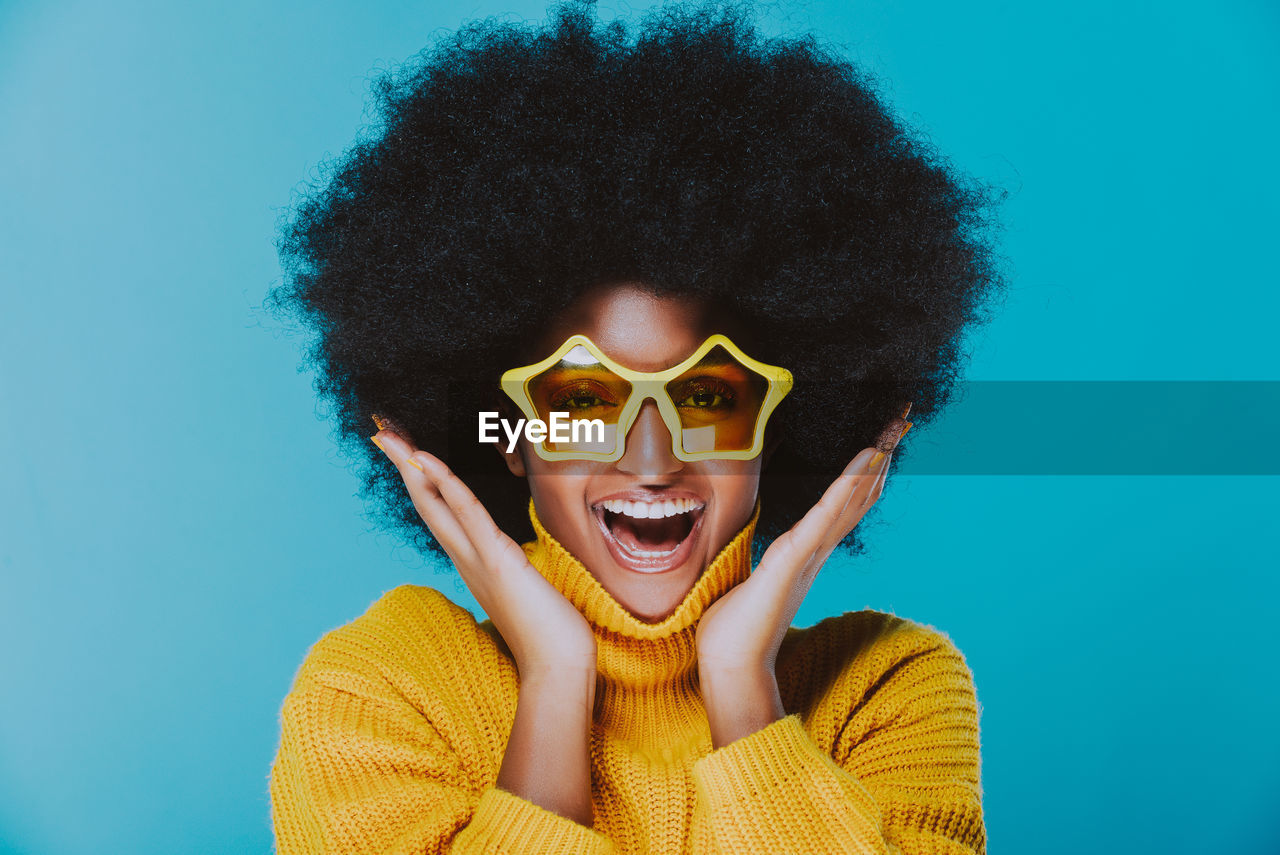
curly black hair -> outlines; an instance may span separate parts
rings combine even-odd
[[[992,237],[1001,192],[958,171],[890,114],[868,74],[809,36],[770,40],[759,33],[749,4],[669,5],[644,15],[632,38],[624,22],[600,23],[591,2],[566,2],[540,27],[489,20],[467,24],[376,82],[376,125],[306,190],[281,227],[278,246],[286,276],[265,304],[314,332],[305,363],[316,372],[316,391],[336,415],[339,444],[357,463],[373,523],[402,536],[424,554],[442,552],[407,497],[399,473],[368,440],[377,412],[461,474],[503,529],[518,540],[530,539],[527,486],[510,474],[497,452],[476,442],[476,412],[493,406],[500,372],[528,360],[522,343],[586,289],[605,282],[642,282],[658,293],[713,299],[758,332],[752,356],[791,369],[796,387],[773,418],[783,440],[762,475],[757,550],[800,519],[837,473],[910,402],[917,433],[951,399],[962,360],[961,334],[986,317],[1004,282]],[[864,551],[857,529],[841,545],[853,555]]]

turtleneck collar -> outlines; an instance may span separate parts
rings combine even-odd
[[[523,546],[533,565],[582,612],[595,628],[640,640],[658,640],[678,633],[694,625],[710,604],[749,576],[752,540],[759,513],[759,501],[747,525],[719,552],[670,616],[657,623],[647,623],[636,617],[607,592],[593,574],[545,529],[538,517],[532,498],[529,505],[529,514],[537,540]]]
[[[597,693],[597,722],[637,739],[659,735],[658,718],[666,718],[668,728],[672,711],[689,725],[705,728],[705,717],[697,686],[695,637],[697,621],[711,604],[750,575],[753,536],[761,508],[758,501],[749,522],[716,555],[674,611],[659,623],[641,621],[610,595],[591,572],[544,528],[530,499],[529,515],[537,540],[522,545],[530,563],[589,620],[598,643],[597,671],[605,691]]]

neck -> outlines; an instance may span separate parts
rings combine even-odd
[[[531,562],[590,622],[597,642],[597,670],[603,691],[597,691],[596,724],[628,741],[660,749],[659,742],[671,744],[673,730],[693,736],[708,728],[698,686],[695,638],[698,619],[715,600],[750,576],[752,540],[759,513],[759,504],[745,527],[716,555],[672,614],[656,623],[643,622],[612,597],[582,563],[545,530],[531,500],[529,513],[537,539],[523,546]]]

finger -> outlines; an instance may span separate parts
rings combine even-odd
[[[492,617],[510,611],[511,605],[535,602],[549,595],[560,598],[570,610],[572,605],[529,562],[523,548],[498,527],[482,504],[444,462],[427,452],[416,449],[402,469],[419,512],[453,561],[464,581],[483,610]]]
[[[837,521],[842,520],[852,511],[861,506],[874,487],[876,481],[880,476],[883,466],[883,454],[875,446],[862,450],[850,463],[848,467],[859,473],[862,477],[858,479],[854,489],[841,509]]]
[[[865,514],[880,498],[887,480],[887,476],[894,453],[890,452],[879,462],[876,480],[859,508],[859,518]]]
[[[862,477],[837,517],[827,528],[822,542],[817,551],[825,559],[860,521],[869,506],[868,502],[882,478],[889,458],[873,447],[862,451],[852,463],[856,464],[859,459],[865,459]]]
[[[419,514],[460,572],[470,588],[474,586],[476,569],[482,565],[482,559],[475,545],[458,519],[455,512],[445,500],[431,476],[415,468],[410,468],[406,471],[402,470],[411,496]],[[415,456],[426,453],[418,451]]]
[[[863,449],[827,489],[819,500],[794,526],[771,545],[762,558],[761,567],[768,563],[780,563],[794,573],[800,573],[823,548],[829,532],[859,490],[869,490],[874,478],[866,473],[867,465],[875,449]]]
[[[845,525],[844,534],[851,530],[881,497],[886,484],[894,452],[913,423],[900,420],[902,425],[895,435],[891,446],[881,459],[873,461],[877,477],[861,504],[850,510],[853,516],[841,521]]]
[[[418,451],[409,443],[392,432],[381,431],[372,438],[397,467],[418,513],[459,571],[465,575],[478,562],[478,553],[453,511],[442,497],[433,477],[428,474],[418,457],[433,457],[426,452]]]
[[[469,488],[440,460],[425,452],[418,452],[414,456],[424,464],[425,473],[432,481],[476,552],[481,566],[495,568],[518,566],[522,567],[528,563],[524,550],[497,525],[485,507]]]
[[[819,501],[802,520],[804,542],[814,552],[820,551],[826,539],[825,535],[845,516],[849,507],[859,505],[872,486],[876,475],[868,471],[868,465],[876,450],[868,448],[862,451],[852,460],[827,490]]]
[[[892,442],[883,459],[878,465],[878,477],[863,506],[868,508],[878,500],[885,486],[893,454],[913,424],[905,419],[898,419],[898,426],[892,438]]]
[[[866,471],[868,477],[851,496],[839,518],[830,529],[828,540],[823,546],[828,552],[835,548],[861,520],[882,494],[894,451],[911,424],[899,419],[877,440],[877,444],[888,450],[877,451],[870,457]]]
[[[835,547],[858,523],[883,489],[891,453],[911,425],[906,419],[902,417],[894,420],[878,438],[877,447],[868,448],[859,453],[826,491],[816,505],[790,530],[776,540],[765,553],[756,574],[766,567],[782,566],[788,582],[807,573],[815,575]],[[870,468],[873,462],[877,465],[873,472]]]

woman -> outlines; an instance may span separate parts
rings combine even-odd
[[[588,7],[565,5],[543,30],[474,24],[381,88],[384,128],[347,155],[330,182],[303,203],[282,244],[292,282],[274,297],[320,332],[312,357],[348,437],[361,436],[370,412],[378,424],[366,483],[388,523],[426,550],[446,553],[490,619],[481,623],[432,588],[403,584],[312,647],[285,702],[270,791],[279,852],[984,852],[976,693],[964,657],[942,632],[880,611],[846,612],[805,630],[789,626],[817,573],[833,550],[860,551],[855,527],[882,494],[909,411],[926,418],[945,403],[964,331],[999,282],[979,229],[990,201],[905,135],[854,69],[805,40],[763,41],[738,9],[664,9],[631,41],[622,26],[598,27]],[[569,438],[510,430],[554,410],[601,423],[599,435]],[[478,441],[481,414],[500,413],[508,432]]]

